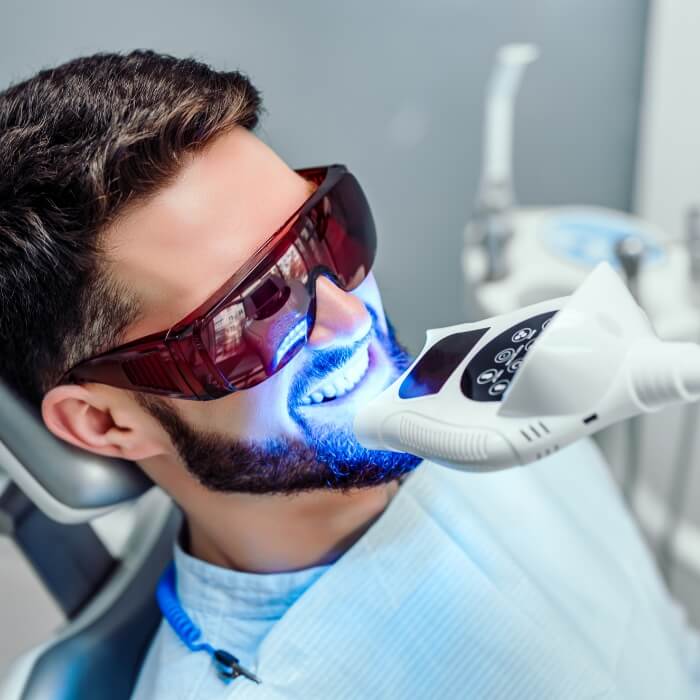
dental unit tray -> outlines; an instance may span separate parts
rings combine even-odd
[[[700,345],[683,342],[664,342],[657,337],[647,317],[610,264],[601,261],[572,295],[545,301],[478,322],[428,330],[424,349],[401,377],[358,412],[353,426],[359,442],[366,448],[407,452],[463,471],[484,472],[527,464],[553,453],[571,442],[627,418],[660,409],[674,403],[691,402],[700,398]]]

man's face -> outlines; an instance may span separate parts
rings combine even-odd
[[[350,294],[323,277],[316,282],[317,304],[315,325],[306,345],[283,370],[257,386],[217,400],[205,402],[165,398],[144,394],[134,396],[134,410],[145,410],[158,421],[171,440],[173,451],[194,477],[209,489],[228,492],[285,493],[316,488],[344,488],[374,485],[391,480],[417,466],[419,460],[411,455],[364,450],[352,434],[352,420],[357,409],[391,383],[410,361],[396,341],[386,319],[374,277],[370,276]],[[213,142],[185,164],[178,178],[154,198],[127,213],[108,233],[107,242],[114,273],[144,300],[144,317],[127,330],[124,343],[173,326],[219,288],[310,194],[309,183],[294,172],[272,150],[245,129],[239,128]]]

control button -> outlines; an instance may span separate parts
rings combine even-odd
[[[521,365],[523,361],[522,359],[518,358],[508,365],[507,369],[509,373],[514,373],[518,370]]]
[[[506,389],[509,385],[509,379],[504,379],[497,382],[490,387],[489,386],[488,393],[492,396],[497,396],[502,394]]]
[[[507,348],[498,352],[495,357],[495,362],[500,364],[509,362],[516,353],[513,348]]]
[[[556,314],[555,310],[531,316],[503,330],[477,350],[464,369],[460,381],[460,388],[463,395],[470,400],[488,402],[496,402],[502,400],[507,384],[494,389],[490,387],[500,381],[509,380],[514,376],[527,352],[539,335],[542,323]],[[502,374],[498,375],[496,370],[501,370]]]
[[[503,370],[498,370],[494,368],[490,368],[481,372],[476,381],[479,384],[487,384],[492,382],[498,379],[503,372]]]
[[[532,338],[536,331],[533,329],[525,327],[518,330],[513,334],[512,339],[512,343],[519,343]]]

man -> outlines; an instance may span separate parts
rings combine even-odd
[[[148,52],[80,58],[10,88],[0,96],[0,216],[2,375],[40,408],[47,427],[61,439],[97,454],[133,460],[182,507],[186,523],[174,548],[175,576],[160,598],[167,614],[148,652],[133,698],[382,698],[395,697],[556,698],[690,698],[700,691],[697,640],[680,619],[591,442],[585,440],[532,467],[485,476],[458,473],[397,453],[371,452],[360,447],[350,430],[355,409],[396,378],[408,362],[386,318],[373,274],[374,228],[360,185],[342,166],[295,172],[252,133],[261,107],[258,93],[243,75]],[[227,685],[217,670],[240,675]]]

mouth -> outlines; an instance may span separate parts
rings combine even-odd
[[[336,402],[354,392],[367,376],[371,361],[369,345],[367,345],[355,353],[352,358],[341,367],[336,369],[324,377],[317,380],[309,389],[299,402],[303,406],[312,406],[318,404]]]

